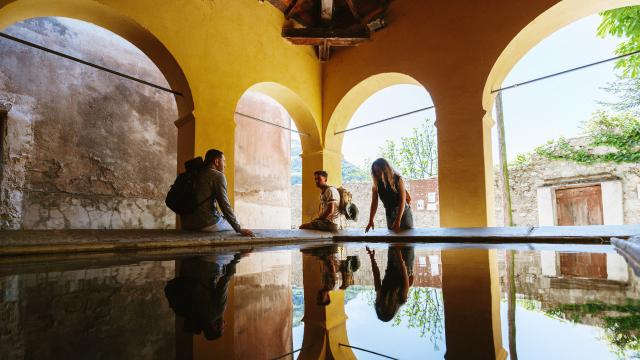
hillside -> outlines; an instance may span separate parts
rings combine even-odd
[[[299,139],[292,137],[291,144],[291,177],[292,185],[301,184],[302,180],[302,161],[299,155],[302,153],[301,144]],[[343,182],[349,182],[370,181],[369,171],[358,166],[343,159],[342,164],[342,176]]]

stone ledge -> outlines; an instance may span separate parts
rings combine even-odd
[[[232,232],[208,233],[173,230],[20,230],[16,231],[6,230],[0,231],[0,256],[94,252],[103,252],[174,249],[183,248],[239,246],[275,246],[279,245],[324,243],[328,241],[343,242],[379,242],[440,243],[485,243],[490,244],[503,243],[507,244],[526,243],[577,244],[609,244],[612,237],[627,238],[640,233],[640,224],[619,226],[560,227],[502,227],[480,228],[428,228],[408,230],[400,233],[393,233],[386,230],[377,230],[366,234],[360,229],[350,229],[332,233],[306,230],[257,230],[255,238],[242,237]]]

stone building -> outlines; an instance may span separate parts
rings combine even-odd
[[[510,169],[510,176],[512,200],[512,212],[515,224],[521,226],[579,225],[594,225],[598,224],[609,225],[635,224],[640,223],[640,165],[632,163],[598,163],[585,165],[567,161],[551,160],[534,153],[525,164]],[[496,222],[499,227],[503,222],[502,200],[500,191],[496,191]],[[571,144],[578,146],[586,146],[587,138],[569,139]],[[575,213],[574,218],[567,218],[566,213]],[[495,190],[499,189],[497,179]]]

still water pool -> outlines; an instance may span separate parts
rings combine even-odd
[[[155,254],[108,254],[29,261],[0,259],[0,359],[402,359],[627,359],[640,357],[640,295],[638,278],[611,246],[536,246],[500,247],[338,244],[329,246],[258,249],[174,255]]]

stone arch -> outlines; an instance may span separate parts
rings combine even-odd
[[[308,135],[300,135],[303,152],[310,152],[319,151],[321,148],[320,136],[315,118],[301,97],[289,88],[280,84],[273,82],[261,82],[249,87],[246,92],[251,91],[260,93],[270,97],[283,106],[289,114],[299,131]]]
[[[425,88],[425,86],[411,76],[405,74],[393,72],[387,72],[370,76],[356,85],[347,92],[340,101],[331,115],[326,130],[324,142],[325,148],[334,152],[341,153],[344,134],[335,134],[335,133],[346,129],[352,117],[358,108],[370,97],[377,92],[394,85],[413,85]]]
[[[554,32],[584,17],[607,10],[629,6],[640,5],[640,0],[563,0],[538,16],[524,28],[513,38],[502,52],[492,67],[484,87],[482,103],[485,111],[485,122],[493,124],[492,111],[496,95],[491,91],[501,87],[504,80],[511,70],[527,53],[531,49]]]
[[[116,12],[112,8],[94,1],[66,0],[57,1],[37,0],[5,0],[0,2],[0,29],[3,29],[15,23],[32,18],[41,17],[67,17],[91,23],[104,28],[124,38],[142,51],[157,66],[168,82],[172,90],[180,92],[183,96],[175,95],[180,120],[192,119],[194,107],[191,90],[186,77],[177,61],[161,41],[141,25],[129,18]]]
[[[291,223],[287,225],[283,218],[291,218],[291,202],[285,202],[290,192],[291,178],[283,179],[280,175],[289,169],[289,162],[285,167],[281,159],[285,156],[289,160],[290,152],[289,147],[283,151],[282,143],[271,137],[262,142],[249,145],[247,136],[256,138],[255,130],[248,124],[246,132],[236,126],[236,145],[234,158],[245,160],[235,163],[235,186],[240,217],[248,217],[254,225],[259,227],[272,226],[279,228],[290,227]],[[261,82],[251,86],[237,99],[237,104],[241,103],[243,97],[250,92],[266,96],[279,104],[288,114],[301,134],[292,133],[291,136],[299,136],[302,149],[302,198],[303,208],[309,208],[301,214],[303,218],[313,214],[317,192],[313,179],[313,166],[309,161],[307,154],[316,154],[322,150],[317,122],[307,105],[298,94],[287,87],[275,82]],[[273,134],[283,130],[265,126],[264,134]],[[266,219],[265,212],[279,215]],[[257,155],[251,155],[251,161],[246,156],[256,152],[261,152]],[[248,147],[240,153],[239,145]],[[238,136],[241,132],[245,140],[239,140]],[[275,122],[281,122],[283,118],[279,117]],[[284,208],[289,207],[285,215]],[[254,194],[261,194],[257,198]]]

